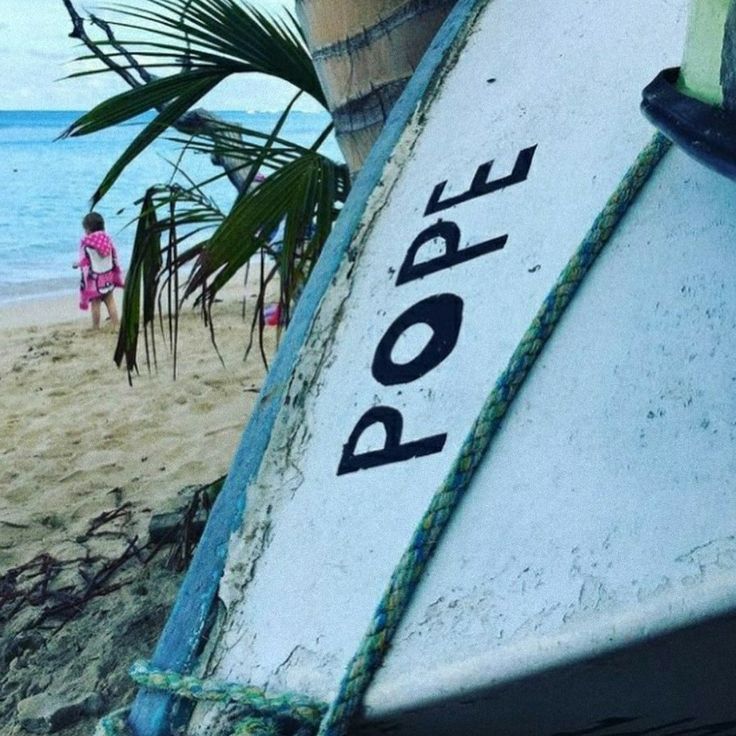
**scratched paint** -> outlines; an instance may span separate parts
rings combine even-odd
[[[319,312],[297,363],[260,472],[248,492],[248,514],[242,533],[233,538],[221,593],[226,612],[214,634],[207,670],[217,677],[330,698],[394,566],[493,383],[560,270],[652,131],[637,111],[641,89],[661,68],[677,64],[683,44],[686,2],[597,0],[571,3],[491,1],[459,55],[400,142]],[[366,701],[368,721],[378,730],[516,734],[547,733],[729,733],[736,711],[728,692],[729,664],[736,652],[732,622],[736,605],[736,532],[733,509],[736,433],[735,185],[672,150],[628,214],[538,362],[492,447],[437,554]],[[218,717],[200,710],[194,732],[209,733]]]

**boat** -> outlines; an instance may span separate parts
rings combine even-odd
[[[419,66],[364,167],[297,307],[150,667],[216,682],[236,683],[331,703],[391,575],[434,494],[443,484],[485,402],[504,378],[516,350],[583,243],[607,241],[520,386],[435,549],[349,732],[364,734],[454,734],[506,736],[736,734],[733,663],[736,659],[736,187],[721,149],[699,161],[681,140],[673,147],[639,110],[644,88],[646,114],[666,132],[667,104],[650,86],[662,71],[677,66],[688,43],[701,44],[702,9],[722,36],[729,2],[671,0],[459,1]],[[193,736],[230,732],[232,709],[143,688],[127,720],[138,736],[159,736],[180,727]],[[695,99],[671,71],[663,79],[670,92]]]

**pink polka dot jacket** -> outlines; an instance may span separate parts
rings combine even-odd
[[[80,244],[78,265],[81,271],[79,308],[86,311],[91,300],[102,298],[116,287],[124,287],[123,273],[119,265],[117,252],[113,242],[109,235],[103,231],[98,231],[87,234],[83,237]]]

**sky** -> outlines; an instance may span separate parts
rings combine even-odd
[[[86,110],[110,96],[128,88],[113,74],[101,74],[71,80],[62,78],[83,68],[79,63],[71,63],[74,58],[84,52],[76,40],[68,37],[72,25],[61,0],[0,0],[0,109],[49,110]],[[202,101],[203,106],[218,110],[235,110],[258,111],[283,109],[291,97],[289,85],[255,75],[240,75],[238,79],[228,80]],[[283,7],[293,8],[293,0],[252,0],[255,5],[275,13]],[[74,0],[80,13],[85,9],[106,17],[99,8],[113,3],[94,0]],[[317,104],[305,99],[297,109],[318,110]]]

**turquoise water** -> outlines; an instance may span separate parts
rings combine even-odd
[[[70,265],[75,259],[81,231],[81,219],[89,207],[89,199],[106,172],[140,129],[140,125],[129,124],[81,138],[54,140],[82,113],[59,111],[0,111],[0,303],[76,290],[77,278]],[[132,164],[96,208],[106,219],[107,229],[113,236],[124,264],[128,263],[134,231],[131,221],[138,211],[134,203],[151,184],[169,182],[172,172],[170,161],[176,161],[179,149],[172,141],[160,140]],[[329,121],[325,113],[292,113],[282,135],[303,145],[311,145]],[[279,117],[278,113],[220,113],[226,117],[261,132],[270,132]],[[189,154],[183,163],[187,174],[198,181],[218,173],[206,156]],[[223,179],[208,190],[221,208],[227,209],[233,201],[234,189]],[[334,157],[339,155],[334,141],[328,141],[322,150]]]

